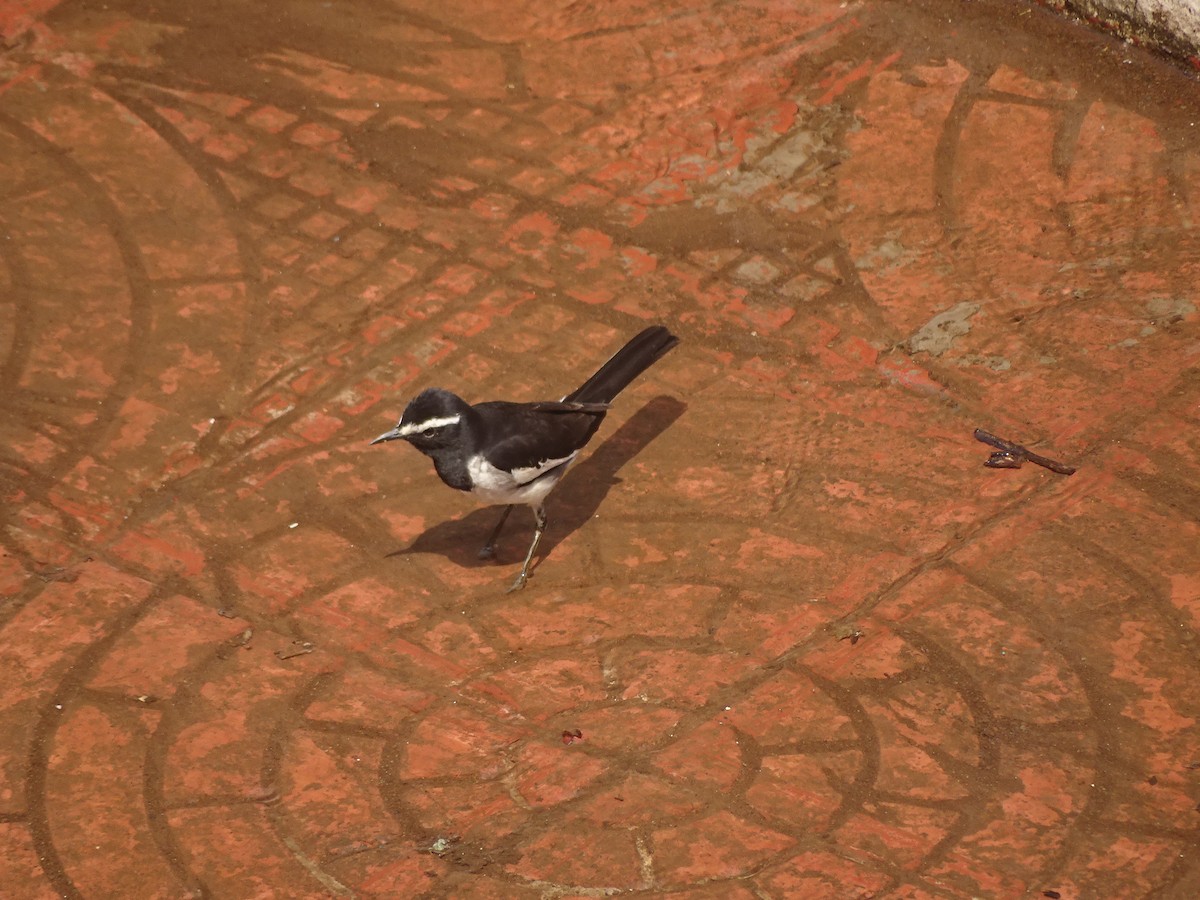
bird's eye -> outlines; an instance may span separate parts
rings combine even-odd
[[[430,437],[435,433],[435,429],[431,428],[427,428],[420,432],[421,436],[426,437]]]

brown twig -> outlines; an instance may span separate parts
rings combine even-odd
[[[280,661],[311,653],[315,648],[311,642],[304,642],[297,640],[291,643],[299,648],[291,651],[276,650],[274,654]]]
[[[1076,468],[1037,454],[1020,445],[1003,439],[981,429],[976,429],[973,434],[976,440],[997,448],[998,452],[992,454],[985,463],[986,466],[997,468],[1019,468],[1026,460],[1060,474],[1070,475],[1075,472]]]

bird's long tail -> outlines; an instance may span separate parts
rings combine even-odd
[[[563,399],[567,401],[586,403],[609,403],[639,375],[679,343],[679,338],[671,334],[666,327],[660,325],[647,328],[634,337],[581,386]]]

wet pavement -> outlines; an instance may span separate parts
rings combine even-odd
[[[1200,334],[1200,84],[1137,50],[1014,3],[724,3],[206,2],[8,0],[0,5],[0,459],[0,882],[11,897],[591,897],[622,893],[699,897],[1200,897],[1200,463]],[[411,447],[368,447],[420,387],[443,385],[470,399],[557,399],[649,322],[665,322],[684,342],[622,395],[587,455],[551,498],[542,559],[524,593],[504,594],[526,550],[532,518],[521,510],[491,563],[474,556],[496,515],[447,490]],[[978,427],[1078,469],[988,468]]]

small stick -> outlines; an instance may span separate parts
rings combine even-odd
[[[1075,472],[1076,468],[1037,454],[1018,444],[1000,438],[981,429],[975,429],[974,434],[975,439],[997,448],[1000,452],[992,454],[985,465],[995,468],[1017,468],[1026,460],[1060,474],[1070,475]]]
[[[292,641],[293,645],[298,645],[298,649],[292,651],[276,650],[274,655],[280,660],[285,660],[310,653],[315,649],[313,644],[310,642]]]

